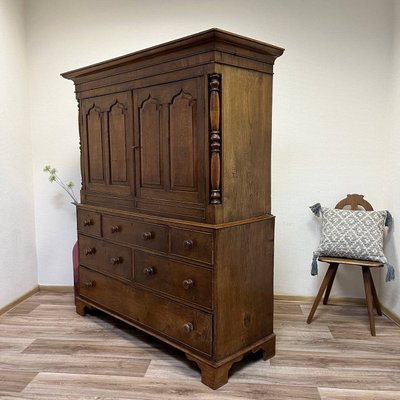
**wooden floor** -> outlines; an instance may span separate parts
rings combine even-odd
[[[173,400],[178,399],[271,399],[275,400],[304,399],[391,399],[400,399],[400,328],[385,317],[376,317],[377,337],[370,337],[366,307],[359,306],[320,306],[311,325],[304,323],[311,304],[278,301],[275,305],[275,331],[277,335],[277,355],[267,363],[256,354],[233,366],[229,383],[217,391],[213,391],[200,383],[200,374],[196,366],[187,360],[183,354],[139,331],[98,312],[82,317],[75,313],[72,294],[40,292],[4,315],[0,317],[0,399],[92,400],[141,399]]]

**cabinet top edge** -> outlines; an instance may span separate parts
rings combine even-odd
[[[274,60],[283,54],[284,50],[283,48],[250,38],[215,28],[207,30],[157,45],[141,50],[84,67],[65,72],[61,74],[62,77],[73,80],[79,78],[118,67],[122,65],[131,64],[146,59],[165,54],[173,53],[174,51],[193,48],[200,45],[210,45],[210,50],[214,49],[214,45],[220,43],[248,50],[271,57]]]

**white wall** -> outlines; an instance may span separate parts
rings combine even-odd
[[[309,1],[297,2],[299,9],[294,9],[293,2],[284,2],[291,17],[280,22],[280,43],[287,49],[287,53],[277,61],[274,86],[273,175],[273,200],[274,212],[277,216],[276,241],[276,264],[275,292],[292,295],[315,295],[327,266],[320,263],[320,274],[317,279],[309,276],[312,250],[316,248],[319,239],[319,226],[315,218],[311,217],[308,207],[316,202],[332,207],[348,193],[363,193],[376,209],[387,208],[385,173],[382,168],[390,123],[387,112],[388,95],[390,91],[391,17],[391,3],[384,1]],[[333,296],[364,296],[364,292],[360,269],[351,267],[339,269],[332,292]],[[376,278],[379,286],[379,274]]]
[[[27,0],[27,20],[33,144],[39,277],[40,284],[72,284],[70,250],[76,238],[74,211],[56,187],[49,184],[41,170],[46,162],[57,166],[65,178],[79,182],[77,110],[72,83],[61,78],[59,73],[140,49],[212,27],[217,27],[285,47],[287,52],[276,62],[274,88],[273,133],[273,211],[277,217],[275,293],[295,295],[314,295],[322,278],[309,276],[312,253],[318,242],[318,226],[307,206],[319,201],[326,206],[334,206],[337,200],[352,192],[364,193],[377,210],[388,207],[387,173],[382,170],[391,123],[387,110],[391,90],[392,14],[392,1],[360,0],[267,0],[195,1],[71,0]],[[360,272],[344,270],[339,272],[333,296],[363,296]]]
[[[24,18],[24,2],[20,0],[0,0],[0,209],[1,217],[0,240],[0,308],[8,304],[23,294],[37,286],[37,272],[36,259],[32,176],[32,164],[31,147],[29,131],[29,113],[27,97],[27,77]]]
[[[390,105],[386,114],[392,123],[389,137],[385,148],[383,173],[387,181],[388,208],[392,212],[394,219],[394,226],[391,233],[388,235],[387,252],[389,258],[395,266],[396,274],[396,280],[387,284],[382,278],[380,292],[380,299],[383,304],[393,312],[400,316],[400,260],[398,244],[400,243],[400,182],[400,137],[399,133],[400,121],[400,14],[400,1],[393,1],[393,19],[394,25],[392,46],[393,46],[391,78],[392,86],[390,101]]]

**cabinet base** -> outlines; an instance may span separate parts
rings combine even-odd
[[[86,309],[88,308],[87,304],[83,302],[83,301],[76,297],[75,296],[75,300],[76,312],[81,316],[85,316],[86,314]]]
[[[186,353],[186,357],[190,360],[196,362],[201,371],[201,379],[202,383],[214,390],[219,388],[228,382],[229,372],[233,364],[240,361],[247,353],[251,352],[255,353],[261,350],[263,359],[264,360],[271,358],[275,355],[275,334],[273,334],[264,339],[256,343],[253,347],[247,348],[227,358],[216,363],[208,361],[190,354]]]
[[[271,359],[275,354],[275,335],[274,333],[256,342],[250,346],[244,348],[232,355],[216,362],[212,360],[202,357],[192,353],[188,353],[186,349],[165,338],[160,335],[143,328],[128,320],[104,308],[82,299],[78,297],[75,298],[76,311],[80,316],[85,316],[87,309],[97,308],[160,339],[184,352],[187,358],[192,361],[196,362],[201,372],[201,382],[212,389],[215,390],[228,383],[229,372],[233,364],[240,361],[245,355],[251,352],[254,353],[261,351],[263,360]]]

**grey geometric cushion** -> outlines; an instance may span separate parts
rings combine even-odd
[[[322,207],[318,203],[314,206],[310,207],[315,214],[321,217],[322,224],[321,229],[321,237],[319,247],[314,253],[312,275],[317,275],[317,258],[320,256],[326,256],[364,260],[375,261],[384,264],[388,263],[383,251],[383,245],[385,226],[391,225],[391,214],[387,211],[370,211],[334,209]],[[392,280],[394,277],[394,268],[388,265],[388,273],[387,280]]]

